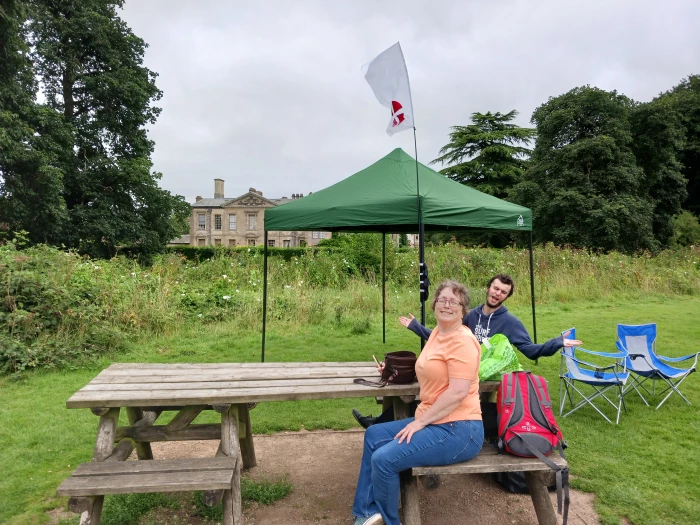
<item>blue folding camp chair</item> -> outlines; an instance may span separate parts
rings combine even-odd
[[[675,392],[690,406],[690,401],[680,392],[679,386],[692,372],[696,371],[699,352],[681,357],[673,358],[657,355],[655,346],[657,331],[655,323],[640,325],[628,325],[618,324],[618,336],[617,347],[622,351],[627,352],[626,367],[633,374],[629,384],[624,391],[625,394],[634,389],[648,406],[649,404],[640,391],[642,388],[649,396],[656,395],[656,381],[660,380],[666,382],[666,388],[659,394],[668,393],[658,405],[657,409]],[[693,359],[692,365],[687,368],[682,368],[668,365],[667,363],[676,363]],[[644,384],[648,380],[652,381],[653,395]]]
[[[602,397],[617,410],[616,424],[619,424],[621,409],[626,407],[623,394],[624,386],[629,376],[625,366],[626,353],[622,350],[618,352],[598,352],[578,347],[561,348],[560,380],[560,410],[559,415],[565,417],[587,404],[593,407],[608,422],[613,423],[593,402],[597,397]],[[613,360],[609,365],[598,365],[581,360],[581,354],[587,354]],[[611,389],[617,389],[617,403],[613,402],[606,394]],[[575,384],[577,383],[589,386],[593,389],[588,395]],[[576,339],[575,327],[561,333],[564,334],[570,332],[567,338]],[[571,410],[563,415],[565,402],[568,397],[571,404]],[[579,394],[583,399],[577,403],[574,402],[575,392]]]

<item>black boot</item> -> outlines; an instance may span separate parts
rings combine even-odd
[[[363,416],[360,412],[355,409],[352,409],[352,413],[357,422],[365,429],[374,424],[377,418],[370,415],[368,416]]]

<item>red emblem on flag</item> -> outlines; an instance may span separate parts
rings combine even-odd
[[[402,105],[398,101],[392,100],[392,115],[393,119],[392,123],[392,127],[395,127],[404,121],[405,118]]]

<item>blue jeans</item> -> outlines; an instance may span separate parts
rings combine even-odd
[[[398,517],[399,492],[400,488],[399,472],[417,466],[433,466],[451,464],[466,461],[476,456],[483,445],[483,425],[481,420],[459,421],[435,425],[431,424],[413,435],[410,443],[400,443],[393,437],[415,418],[409,418],[401,420],[372,425],[367,429],[364,439],[364,448],[359,477],[352,510],[353,516],[366,518],[380,512],[387,525],[400,525]]]

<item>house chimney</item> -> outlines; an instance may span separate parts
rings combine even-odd
[[[224,198],[224,182],[226,182],[222,179],[217,178],[213,180],[215,183],[214,198]]]
[[[195,201],[198,202],[202,200],[202,197],[200,196],[196,196],[196,197]]]

